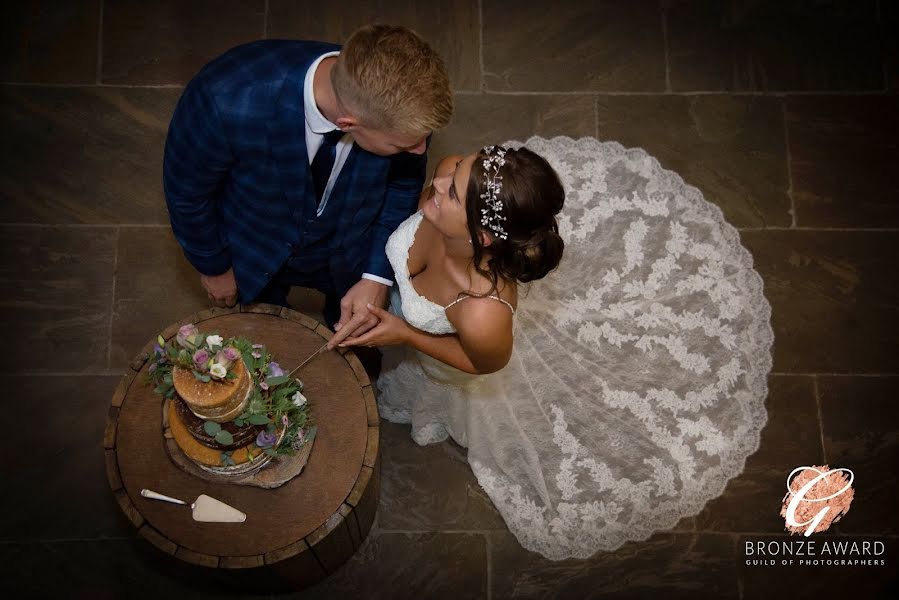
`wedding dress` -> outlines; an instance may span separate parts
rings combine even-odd
[[[406,346],[385,346],[377,396],[381,415],[392,422],[411,423],[413,439],[422,446],[450,437],[468,450],[468,461],[477,479],[523,547],[555,560],[586,557],[673,527],[682,517],[695,515],[744,469],[745,459],[758,448],[760,431],[766,423],[767,376],[771,367],[770,306],[762,292],[763,284],[736,230],[724,220],[721,210],[642,150],[589,138],[531,138],[523,144],[548,160],[562,180],[567,195],[558,223],[566,246],[560,266],[547,277],[519,288],[519,303],[513,319],[514,349],[508,366],[490,375],[469,375]],[[422,216],[420,212],[407,219],[391,236],[386,249],[398,283],[391,289],[390,310],[418,328],[436,334],[456,332],[440,306],[417,294],[409,278],[407,258]]]

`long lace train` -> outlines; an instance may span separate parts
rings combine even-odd
[[[412,424],[412,437],[421,445],[451,437],[466,448],[474,474],[522,545],[551,559],[584,558],[674,526],[683,517],[696,514],[744,469],[745,459],[756,450],[767,415],[764,407],[773,340],[769,305],[749,252],[740,244],[739,233],[724,220],[721,210],[642,150],[589,138],[530,138],[524,145],[545,157],[558,172],[567,191],[559,224],[567,248],[559,269],[522,290],[514,322],[515,348],[509,365],[498,373],[475,378],[407,348],[387,347],[377,391],[382,417]],[[391,311],[411,319],[428,311],[433,332],[451,331],[402,278],[416,224],[414,215],[393,234],[387,250],[400,284],[392,292]]]

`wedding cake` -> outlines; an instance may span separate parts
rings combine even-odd
[[[309,406],[303,392],[302,381],[288,376],[261,344],[255,344],[243,338],[225,339],[218,335],[200,333],[195,325],[191,324],[180,328],[175,338],[169,342],[160,337],[154,349],[147,379],[156,385],[155,391],[165,398],[164,417],[167,437],[173,439],[181,453],[204,471],[224,475],[244,475],[261,468],[280,455],[294,453],[312,440],[315,430],[308,413]]]

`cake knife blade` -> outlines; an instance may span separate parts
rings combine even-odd
[[[323,345],[313,353],[300,364],[296,367],[289,373],[288,372],[288,377],[292,377],[297,371],[311,360],[323,350],[327,348],[329,342],[327,342]]]

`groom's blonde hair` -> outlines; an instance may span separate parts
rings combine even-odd
[[[442,128],[449,123],[453,109],[453,98],[443,61],[427,42],[410,29],[401,26],[369,25],[356,30],[345,43],[331,72],[331,81],[339,101],[366,127],[417,137]]]

